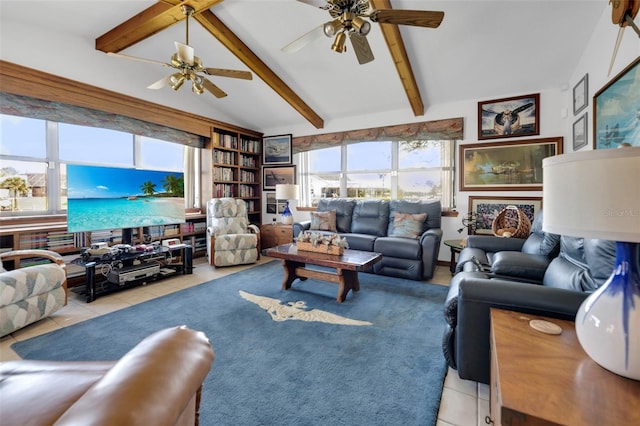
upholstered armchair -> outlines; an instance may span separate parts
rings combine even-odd
[[[0,337],[4,336],[46,317],[67,304],[67,292],[66,269],[62,256],[55,252],[46,250],[17,250],[0,253]],[[12,260],[17,263],[27,258],[35,258],[46,263],[29,266],[8,271],[2,266],[3,262]]]
[[[207,204],[207,253],[209,264],[216,266],[228,266],[255,263],[259,259],[260,247],[260,232],[257,226],[249,223],[248,219],[246,202],[240,199],[228,198],[218,198],[210,200]]]

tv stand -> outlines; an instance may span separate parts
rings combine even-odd
[[[158,246],[149,251],[136,251],[120,253],[110,258],[92,259],[88,262],[78,261],[86,269],[85,284],[84,289],[80,288],[80,293],[84,293],[86,302],[90,303],[100,296],[122,290],[134,287],[179,274],[193,274],[193,249],[191,245],[185,244],[178,244],[170,247]],[[181,262],[173,262],[180,256]]]

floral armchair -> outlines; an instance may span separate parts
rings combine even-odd
[[[228,198],[217,198],[210,200],[207,204],[207,253],[209,264],[219,267],[254,263],[259,259],[260,251],[260,232],[257,226],[249,223],[248,219],[246,202],[240,199]]]
[[[17,250],[0,253],[0,338],[50,315],[67,304],[67,292],[66,269],[63,258],[56,252],[45,250]],[[42,260],[49,263],[38,264],[8,271],[2,266],[2,262],[12,260],[18,263],[25,258],[32,258]]]

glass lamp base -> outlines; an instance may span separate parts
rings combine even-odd
[[[603,285],[583,302],[576,316],[576,334],[581,345],[590,358],[604,368],[617,374],[635,380],[640,380],[640,266],[640,244],[616,242],[616,263],[613,273]]]
[[[285,205],[285,207],[282,213],[281,214],[281,223],[285,225],[292,225],[293,223],[293,216],[289,208],[289,202],[287,201]]]

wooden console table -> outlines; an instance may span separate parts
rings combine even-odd
[[[577,339],[573,322],[540,317],[516,312],[491,309],[491,383],[490,388],[491,416],[495,425],[640,425],[640,382],[625,378],[605,370],[588,357],[581,347]],[[530,319],[545,319],[563,328],[560,335],[545,334],[529,327]]]

